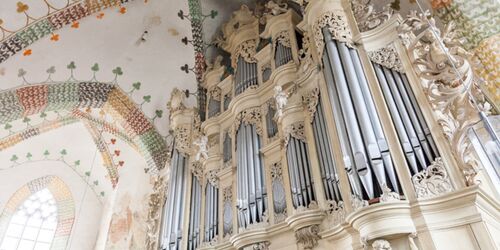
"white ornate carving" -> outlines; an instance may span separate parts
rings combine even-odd
[[[391,243],[386,240],[382,239],[376,239],[372,244],[372,248],[375,250],[392,250],[392,248],[390,244]]]
[[[425,91],[437,117],[438,121],[447,137],[453,153],[464,176],[467,187],[474,184],[478,169],[478,161],[467,133],[471,126],[480,120],[479,111],[489,112],[489,110],[477,110],[473,103],[484,101],[476,83],[471,65],[468,60],[469,52],[462,48],[460,42],[454,37],[453,22],[449,23],[442,32],[436,27],[434,19],[424,15],[417,16],[413,11],[400,27],[401,35],[409,50],[409,54],[413,61],[415,70],[420,76]],[[490,105],[478,103],[477,108],[482,109],[489,109]],[[412,30],[424,28],[417,36],[412,35]]]
[[[282,171],[282,167],[281,162],[277,162],[273,164],[272,163],[270,171],[272,180],[275,181],[282,181],[283,179]]]
[[[293,137],[307,143],[307,142],[304,129],[304,122],[300,121],[302,122],[298,122],[288,125],[284,130],[284,146],[285,148],[288,144],[290,136],[291,137]]]
[[[291,48],[291,43],[289,33],[287,30],[282,30],[276,35],[274,39],[276,43],[279,43],[286,47]]]
[[[274,97],[276,104],[276,108],[277,108],[276,112],[276,116],[277,118],[281,118],[283,115],[283,110],[287,103],[287,100],[288,96],[286,92],[281,89],[283,88],[279,85],[276,85],[274,89]]]
[[[193,163],[192,161],[191,167],[190,169],[193,175],[193,176],[197,177],[199,181],[201,181],[203,177],[203,165],[202,163],[198,161],[194,161]]]
[[[383,7],[382,11],[376,11],[373,5],[370,0],[351,0],[353,13],[358,24],[360,32],[368,31],[375,28],[379,26],[386,21],[390,19],[393,14],[394,10],[390,7],[390,3]]]
[[[226,23],[222,25],[223,38],[225,39],[229,38],[232,34],[240,28],[246,25],[253,23],[256,19],[252,12],[247,5],[241,5],[240,9],[236,11],[233,12],[232,15],[231,19]],[[218,44],[222,46],[220,39],[217,40],[219,40]]]
[[[202,156],[204,160],[208,159],[208,137],[206,136],[202,136],[193,141],[193,145],[198,147],[198,148],[197,152],[196,150],[195,161],[200,161]]]
[[[372,61],[388,68],[393,69],[400,72],[403,72],[403,69],[401,61],[399,56],[393,43],[391,43],[385,47],[372,51],[367,52],[367,53],[369,57]]]
[[[219,186],[219,179],[218,174],[219,170],[210,170],[206,175],[207,181],[213,186],[218,188]]]
[[[369,205],[368,202],[369,201],[363,200],[356,195],[351,195],[351,204],[354,211],[358,210]]]
[[[190,151],[191,151],[190,144],[190,126],[188,125],[179,125],[181,126],[177,126],[174,130],[174,138],[175,144],[174,142],[175,149],[177,149],[179,153],[183,154],[185,156],[189,155]]]
[[[236,49],[231,56],[231,59],[232,67],[236,69],[237,65],[238,58],[240,57],[244,60],[249,63],[257,63],[257,61],[255,57],[257,45],[255,40],[251,39],[253,40],[248,40],[238,45]]]
[[[244,125],[252,124],[256,127],[256,131],[261,137],[263,134],[262,121],[262,117],[261,108],[259,107],[253,107],[255,108],[250,108],[243,111],[238,114],[235,119],[233,128],[233,132],[235,135],[241,123],[246,124]]]
[[[383,191],[382,195],[380,197],[380,202],[383,203],[393,201],[398,201],[400,200],[400,196],[398,193],[392,192],[392,190],[384,183],[382,187],[382,191]]]
[[[269,13],[270,13],[274,16],[276,16],[284,13],[287,12],[287,7],[289,6],[285,3],[281,3],[281,1],[280,1],[277,3],[272,0],[269,0],[265,5],[266,8],[269,9]]]
[[[170,113],[172,113],[176,111],[183,110],[186,108],[184,101],[186,97],[186,93],[185,92],[178,89],[179,88],[174,88],[171,93],[170,99],[167,104],[167,107]]]
[[[219,101],[221,101],[221,89],[219,87],[215,86],[209,91],[209,96],[213,99]]]
[[[318,234],[320,230],[318,225],[310,225],[312,226],[305,227],[297,230],[295,233],[296,240],[297,244],[301,244],[305,250],[309,250],[312,249],[318,245],[318,241],[321,237]]]
[[[309,118],[309,122],[313,123],[315,112],[316,114],[317,107],[319,100],[319,90],[318,88],[314,88],[308,93],[302,97],[303,104],[306,112]]]
[[[347,20],[343,12],[337,11],[335,12],[327,12],[321,15],[316,21],[313,27],[314,31],[314,38],[317,49],[321,56],[323,52],[324,46],[324,39],[322,31],[322,28],[327,26],[333,38],[341,42],[345,42],[351,45],[352,41],[352,37],[351,32],[348,25]]]
[[[416,174],[412,177],[412,181],[415,188],[416,192],[418,198],[424,198],[437,196],[452,191],[452,186],[442,159],[439,157],[429,166],[424,170]]]
[[[334,200],[328,200],[326,201],[328,206],[326,211],[328,216],[329,228],[332,226],[337,225],[343,222],[345,218],[345,214],[344,205],[343,201],[339,201],[338,203]]]
[[[161,213],[161,209],[164,203],[165,196],[166,190],[166,184],[163,176],[153,176],[153,185],[152,192],[149,196],[148,203],[149,208],[147,216],[146,225],[146,234],[145,249],[150,250],[157,249],[158,238],[158,234],[160,222],[159,221]]]

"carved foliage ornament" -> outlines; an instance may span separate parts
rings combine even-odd
[[[275,42],[280,44],[286,47],[291,48],[291,43],[289,33],[287,30],[282,30],[284,31],[280,31],[275,37]]]
[[[305,227],[300,229],[295,232],[296,241],[298,244],[302,244],[304,249],[308,250],[312,249],[316,246],[318,245],[318,239],[319,241],[320,237],[318,234],[320,230],[318,225],[310,225],[312,226]]]
[[[193,175],[193,176],[197,177],[199,181],[201,181],[203,177],[203,165],[202,163],[198,161],[194,161],[193,163],[192,161],[191,167],[190,169]]]
[[[305,31],[303,36],[302,43],[302,47],[303,48],[298,51],[300,64],[300,68],[299,68],[301,73],[304,73],[311,69],[314,64],[314,63],[311,52],[311,44],[309,36],[309,32]]]
[[[221,89],[218,87],[216,86],[212,88],[209,92],[210,97],[215,100],[217,101],[221,101]]]
[[[380,197],[380,202],[383,203],[392,201],[396,201],[400,200],[400,195],[394,192],[384,183],[382,187],[382,191],[383,191],[382,195]]]
[[[177,149],[181,154],[185,156],[189,155],[190,149],[191,151],[190,142],[190,127],[187,125],[183,125],[176,127],[174,130],[174,143],[175,149]]]
[[[354,211],[358,210],[369,205],[367,201],[360,198],[356,195],[351,195],[351,204]]]
[[[282,171],[282,167],[281,162],[277,162],[271,165],[271,177],[273,181],[281,181],[283,180]]]
[[[381,11],[376,11],[373,5],[370,0],[352,0],[352,9],[360,31],[362,32],[370,30],[376,28],[389,19],[390,19],[393,14],[394,10],[390,6],[388,3]]]
[[[257,63],[257,61],[255,57],[257,45],[255,40],[251,39],[253,40],[248,40],[238,45],[236,49],[232,54],[231,59],[232,67],[236,69],[237,65],[237,61],[240,56],[243,60],[244,60],[249,63]]]
[[[253,244],[252,247],[253,250],[269,250],[270,242],[266,241],[265,242],[261,242]]]
[[[391,69],[393,69],[400,72],[403,72],[403,69],[401,61],[399,56],[393,43],[391,43],[385,47],[378,49],[374,51],[370,51],[367,53],[371,61]]]
[[[172,113],[176,111],[183,110],[186,108],[184,103],[185,97],[186,99],[186,94],[185,92],[178,89],[179,88],[174,88],[171,93],[170,99],[167,104],[167,107],[170,113]]]
[[[306,112],[309,118],[309,122],[313,123],[314,118],[317,108],[317,106],[319,102],[319,88],[315,88],[312,90],[307,94],[302,97],[302,101]]]
[[[470,53],[461,47],[460,41],[456,39],[453,31],[454,25],[452,21],[441,31],[435,25],[435,20],[429,17],[429,13],[418,15],[412,11],[399,27],[400,35],[408,48],[410,57],[413,62],[415,70],[422,80],[422,85],[438,119],[438,122],[442,127],[452,149],[452,153],[458,162],[458,166],[461,168],[467,186],[474,185],[478,169],[478,159],[473,151],[472,144],[467,135],[469,128],[480,120],[479,112],[489,113],[491,106],[485,100],[477,85],[471,65],[468,60]],[[420,30],[425,27],[417,36],[413,35],[413,31]],[[478,109],[472,104],[477,103]]]
[[[159,221],[161,212],[161,208],[163,204],[165,199],[164,194],[166,191],[166,185],[163,177],[155,176],[153,180],[153,188],[152,192],[149,196],[148,201],[149,210],[147,215],[146,226],[146,238],[145,242],[147,250],[151,250],[156,249],[158,239]]]
[[[327,200],[327,204],[328,206],[327,210],[328,220],[329,224],[327,228],[331,228],[331,226],[337,225],[343,222],[345,217],[345,214],[344,205],[343,201],[336,202],[335,200]]]
[[[226,202],[231,202],[232,200],[232,186],[228,186],[223,189],[223,201]]]
[[[291,137],[293,137],[304,142],[304,143],[308,143],[307,142],[304,129],[304,122],[297,122],[287,126],[284,130],[284,144],[285,148],[288,144],[290,136]]]
[[[418,198],[431,197],[437,196],[452,191],[452,186],[445,167],[441,158],[439,157],[429,166],[424,170],[416,174],[412,177],[412,181],[415,188],[416,192]]]
[[[320,16],[316,21],[313,27],[314,31],[314,38],[317,49],[321,56],[323,52],[324,46],[324,39],[323,35],[322,28],[327,26],[333,38],[341,42],[345,42],[351,45],[352,41],[352,35],[348,25],[347,19],[343,12],[337,11],[339,12],[327,12]]]
[[[218,170],[212,170],[208,172],[206,176],[208,182],[213,186],[218,188],[219,186]]]
[[[262,117],[261,108],[257,107],[253,107],[255,108],[250,108],[243,111],[238,114],[235,119],[234,124],[233,130],[236,135],[236,133],[241,123],[245,125],[247,125],[251,124],[255,126],[257,134],[258,133],[261,137],[263,134],[262,121]]]

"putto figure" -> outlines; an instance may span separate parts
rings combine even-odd
[[[198,146],[198,150],[195,156],[195,160],[199,162],[202,156],[204,160],[208,159],[208,137],[206,136],[201,136],[201,137],[194,141],[193,144],[193,145]]]
[[[277,110],[276,114],[276,118],[278,118],[282,117],[283,113],[283,109],[286,105],[288,96],[287,95],[282,89],[282,87],[278,85],[274,89],[274,96],[276,103]]]

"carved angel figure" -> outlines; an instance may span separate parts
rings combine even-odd
[[[272,1],[267,2],[265,6],[268,10],[269,9],[271,14],[275,16],[278,15],[285,13],[287,10],[288,5],[285,3],[275,3],[275,2],[271,0]]]
[[[206,136],[201,136],[201,137],[194,141],[193,144],[193,145],[198,146],[198,150],[195,156],[195,160],[199,162],[202,156],[205,160],[208,158],[208,137]]]
[[[385,240],[381,239],[377,240],[375,240],[372,245],[372,248],[375,250],[392,250],[392,248],[389,242]]]
[[[274,96],[276,103],[277,110],[276,113],[276,117],[282,117],[283,113],[283,108],[286,106],[287,102],[287,98],[288,98],[287,94],[283,91],[281,86],[280,85],[276,85],[274,89]]]

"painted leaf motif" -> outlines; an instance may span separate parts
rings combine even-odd
[[[99,66],[96,62],[91,68],[91,70],[95,72],[99,71]]]
[[[80,160],[78,160],[74,162],[75,166],[79,166],[80,164]]]
[[[122,75],[123,73],[122,69],[120,68],[122,67],[116,67],[116,68],[112,70],[112,73],[116,75]]]
[[[17,155],[12,155],[11,159],[9,160],[13,162],[14,162],[18,160],[18,159]]]
[[[151,96],[149,95],[145,95],[147,96],[143,96],[143,100],[148,103],[151,101]]]
[[[46,72],[49,74],[52,74],[56,72],[55,67],[56,66],[50,66],[52,67],[48,68]]]
[[[67,68],[71,70],[76,69],[76,65],[75,65],[74,61],[71,61],[67,66]]]
[[[137,83],[133,83],[133,89],[138,90],[140,89],[141,85],[141,83],[139,82],[135,82]]]
[[[161,118],[163,114],[163,110],[157,110],[155,111],[156,117]]]

